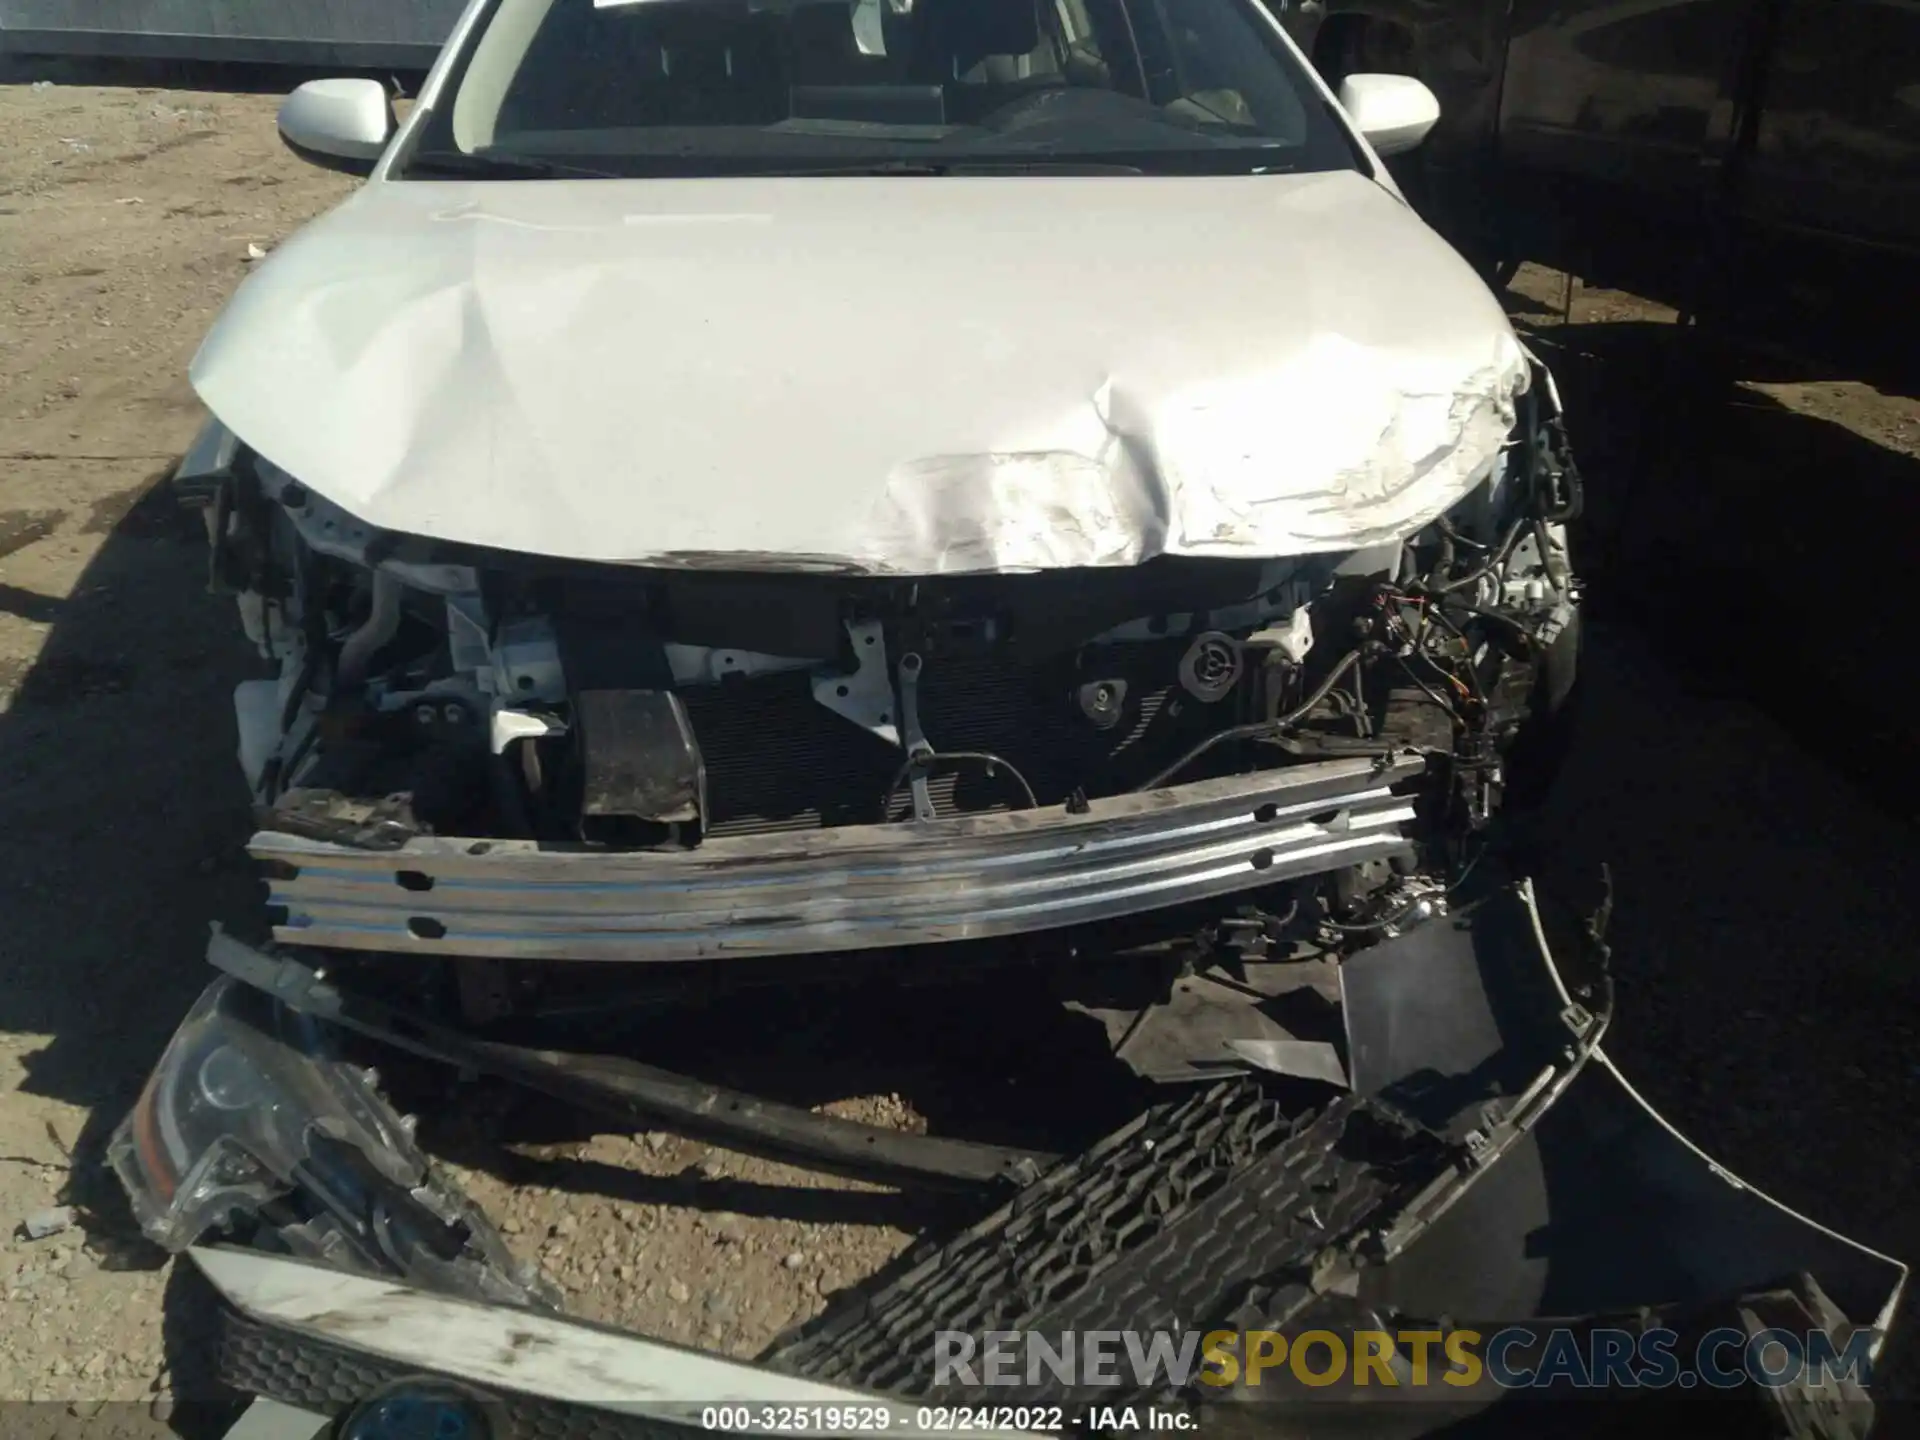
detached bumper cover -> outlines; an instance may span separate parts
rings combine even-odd
[[[500,1419],[494,1433],[562,1440],[663,1440],[712,1429],[719,1407],[751,1407],[749,1422],[804,1436],[834,1436],[854,1430],[879,1439],[947,1432],[1009,1437],[1018,1423],[1053,1425],[1053,1410],[1003,1390],[989,1403],[939,1393],[914,1401],[550,1316],[483,1308],[396,1283],[323,1271],[278,1256],[204,1248],[192,1256],[227,1301],[219,1371],[242,1392],[331,1420],[383,1397],[464,1392]],[[1733,1440],[1844,1440],[1864,1434],[1872,1424],[1872,1406],[1857,1386],[1842,1383],[1816,1390],[1743,1386],[1661,1408],[1659,1392],[1578,1396],[1566,1390],[1486,1396],[1409,1385],[1402,1360],[1397,1385],[1339,1392],[1291,1385],[1284,1365],[1269,1379],[1275,1404],[1207,1404],[1199,1413],[1199,1434],[1258,1440],[1292,1437],[1404,1440],[1436,1434],[1534,1440],[1540,1436],[1721,1436]],[[1503,1346],[1504,1371],[1540,1366],[1543,1346],[1591,1344],[1594,1336],[1656,1330],[1693,1340],[1725,1329],[1832,1323],[1804,1294],[1790,1290],[1734,1297],[1705,1311],[1656,1310],[1547,1323],[1473,1322],[1480,1333],[1540,1336]],[[1377,1329],[1389,1321],[1335,1302],[1322,1306],[1311,1321],[1330,1332]],[[1095,1401],[1060,1414],[1073,1434],[1115,1433]],[[1463,1327],[1405,1318],[1404,1327],[1436,1333]]]
[[[476,1284],[498,1249],[479,1216],[464,1216],[465,1265],[381,1246],[390,1279],[369,1273],[375,1250],[307,1248],[335,1271],[245,1255],[215,1262],[215,1278],[239,1312],[223,1365],[229,1382],[287,1403],[337,1411],[410,1374],[429,1373],[541,1411],[541,1433],[599,1435],[610,1425],[687,1425],[692,1411],[654,1408],[673,1392],[685,1403],[888,1396],[902,1420],[918,1405],[1090,1407],[1164,1398],[1205,1407],[1207,1433],[1357,1435],[1616,1433],[1642,1412],[1707,1399],[1715,1434],[1862,1436],[1874,1411],[1861,1377],[1691,1392],[1686,1382],[1526,1389],[1485,1369],[1466,1387],[1410,1384],[1401,1352],[1395,1385],[1290,1386],[1287,1370],[1223,1391],[1183,1381],[1171,1396],[1124,1371],[1099,1381],[1038,1373],[997,1389],[936,1374],[937,1336],[1062,1335],[1131,1332],[1145,1346],[1162,1337],[1279,1332],[1291,1345],[1319,1336],[1521,1331],[1502,1353],[1508,1369],[1544,1370],[1554,1347],[1656,1328],[1679,1335],[1817,1330],[1839,1351],[1876,1357],[1906,1287],[1907,1267],[1783,1207],[1726,1172],[1677,1133],[1632,1089],[1601,1048],[1610,1006],[1605,975],[1576,976],[1550,956],[1531,889],[1522,882],[1349,958],[1341,973],[1353,1090],[1304,1113],[1247,1080],[1158,1105],[1084,1154],[1053,1166],[1005,1205],[910,1268],[854,1293],[747,1367],[553,1316],[539,1319],[538,1365],[490,1338],[527,1329],[527,1283]],[[194,1242],[210,1215],[195,1187],[167,1181],[227,1148],[254,1157],[248,1109],[202,1105],[231,1095],[238,1072],[209,1010],[177,1038],[130,1127],[181,1140],[157,1170],[124,1138],[115,1159],[149,1233],[175,1247]],[[351,1095],[275,1083],[275,1134],[352,1137]],[[313,1179],[286,1166],[281,1182],[299,1199]]]
[[[250,1392],[330,1415],[421,1375],[437,1376],[477,1391],[505,1412],[507,1434],[570,1440],[658,1440],[713,1429],[717,1406],[777,1405],[786,1413],[780,1433],[811,1436],[870,1435],[876,1440],[919,1433],[913,1410],[873,1391],[784,1373],[714,1354],[550,1315],[480,1305],[394,1282],[340,1274],[276,1256],[210,1247],[191,1254],[230,1306],[220,1368]],[[297,1342],[302,1362],[288,1362]],[[989,1428],[985,1437],[1012,1433]]]
[[[1504,1359],[1538,1369],[1541,1347],[1631,1328],[1696,1333],[1743,1325],[1747,1315],[1806,1314],[1844,1352],[1859,1331],[1875,1357],[1905,1289],[1907,1267],[1789,1210],[1732,1176],[1671,1128],[1628,1083],[1601,1048],[1611,1006],[1605,974],[1555,962],[1530,887],[1519,883],[1347,959],[1341,973],[1352,1091],[1302,1120],[1244,1081],[1150,1115],[1042,1179],[913,1270],[856,1295],[783,1341],[770,1358],[785,1369],[947,1404],[1120,1404],[1158,1397],[1121,1364],[1107,1389],[1031,1368],[1012,1389],[939,1378],[940,1337],[966,1337],[986,1357],[998,1336],[1040,1335],[1057,1354],[1062,1336],[1132,1332],[1138,1341],[1275,1331],[1291,1349],[1311,1333],[1341,1337],[1351,1358],[1360,1335],[1518,1331]],[[1597,1398],[1601,1435],[1635,1423],[1620,1401],[1684,1402],[1692,1379],[1540,1388],[1508,1385],[1486,1368],[1476,1383],[1413,1383],[1402,1348],[1393,1384],[1291,1384],[1287,1365],[1252,1386],[1176,1386],[1181,1398],[1206,1405],[1208,1434],[1425,1435],[1477,1415],[1499,1434],[1567,1434],[1565,1405],[1543,1426],[1535,1403]],[[1745,1413],[1763,1435],[1783,1401],[1804,1412],[1806,1399],[1747,1382],[1732,1391],[1702,1390],[1719,1410]],[[1848,1409],[1831,1437],[1860,1434],[1873,1409],[1865,1393],[1823,1386],[1815,1398]],[[1309,1366],[1324,1382],[1330,1357],[1323,1347]]]
[[[530,959],[670,961],[749,955],[788,955],[990,937],[1082,924],[1231,893],[1411,850],[1415,782],[1426,766],[1417,756],[1317,763],[1090,802],[1085,814],[1019,812],[918,823],[834,828],[811,834],[720,838],[691,851],[621,853],[447,837],[413,839],[399,849],[372,851],[270,831],[255,835],[249,849],[274,872],[270,901],[287,912],[275,935],[286,941],[343,948]]]

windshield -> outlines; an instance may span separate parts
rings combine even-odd
[[[859,173],[988,173],[1041,171],[1227,173],[1356,168],[1358,157],[1316,90],[1252,0],[495,0],[456,64],[402,171],[407,177]]]

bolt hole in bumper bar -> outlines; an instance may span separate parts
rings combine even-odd
[[[752,955],[790,955],[992,937],[1082,924],[1209,898],[1411,851],[1415,788],[1426,761],[1404,756],[1315,763],[1094,801],[1083,814],[1025,812],[711,840],[691,852],[624,852],[452,837],[419,837],[394,850],[370,851],[268,830],[253,836],[249,850],[269,867],[271,903],[284,910],[279,940],[335,948],[536,960],[669,961]]]

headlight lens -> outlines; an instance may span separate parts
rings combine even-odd
[[[133,1110],[113,1137],[108,1154],[147,1236],[171,1251],[182,1250],[238,1210],[252,1210],[292,1188],[294,1174],[311,1153],[315,1124],[354,1147],[404,1189],[417,1184],[425,1166],[411,1143],[373,1103],[364,1087],[348,1083],[345,1064],[329,1055],[316,1028],[302,1018],[280,1010],[268,996],[224,976],[203,993],[168,1045]]]

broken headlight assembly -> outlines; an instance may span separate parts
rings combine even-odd
[[[361,1273],[391,1272],[396,1266],[435,1276],[443,1289],[512,1304],[545,1298],[532,1273],[515,1264],[488,1223],[466,1201],[436,1181],[406,1122],[377,1095],[377,1076],[337,1058],[325,1027],[224,976],[208,987],[174,1035],[133,1108],[110,1141],[108,1156],[146,1236],[174,1253],[209,1235],[241,1231],[256,1243]]]

